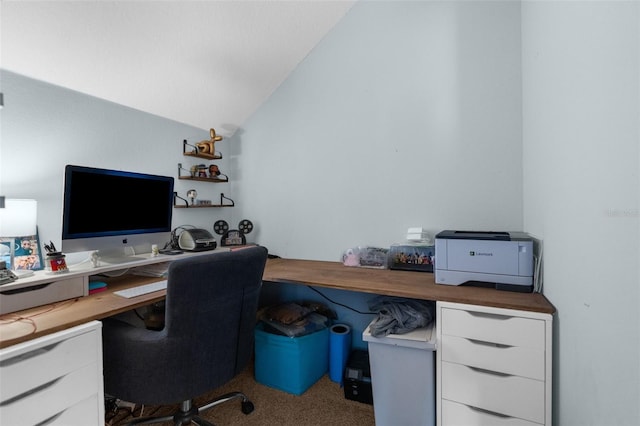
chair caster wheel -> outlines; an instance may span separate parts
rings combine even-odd
[[[247,415],[254,411],[254,404],[250,401],[246,400],[248,401],[243,401],[241,405],[242,412],[246,415]]]

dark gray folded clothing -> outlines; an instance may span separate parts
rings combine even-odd
[[[417,328],[425,327],[433,321],[435,312],[435,303],[432,301],[428,301],[396,297],[386,296],[379,296],[369,301],[369,308],[371,311],[378,312],[378,317],[374,319],[370,325],[370,331],[372,336],[377,337],[382,337],[392,334],[405,334]]]

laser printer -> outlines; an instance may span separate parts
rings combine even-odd
[[[472,285],[486,287],[495,287],[495,289],[522,292],[533,292],[534,277],[533,240],[528,234],[520,232],[496,232],[474,231],[444,230],[437,234],[435,240],[435,280],[436,284],[457,285]]]

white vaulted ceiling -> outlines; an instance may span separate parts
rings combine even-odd
[[[347,12],[355,1],[245,1],[241,0],[217,1],[3,1],[1,3],[0,66],[7,70],[204,129],[215,127],[221,135],[231,136]]]

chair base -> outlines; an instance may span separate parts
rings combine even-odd
[[[241,392],[232,392],[222,395],[211,402],[201,407],[197,407],[193,405],[193,400],[187,400],[182,402],[179,411],[171,415],[160,417],[145,417],[134,419],[127,423],[126,426],[135,425],[142,425],[160,423],[171,421],[177,426],[188,425],[192,423],[201,426],[215,426],[214,424],[205,420],[199,416],[200,413],[230,400],[241,398],[242,412],[247,415],[254,411],[254,404]]]

